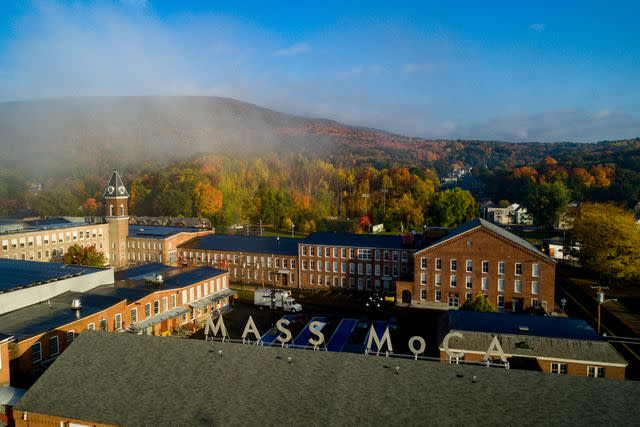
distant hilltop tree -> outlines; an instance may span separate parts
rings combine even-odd
[[[66,264],[79,265],[95,267],[102,267],[106,265],[107,261],[104,253],[97,251],[95,246],[82,247],[76,244],[68,248],[67,252],[63,255],[63,262]]]

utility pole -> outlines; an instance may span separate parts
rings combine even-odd
[[[601,324],[601,307],[603,303],[610,302],[614,302],[618,299],[605,299],[605,295],[604,290],[609,290],[609,287],[597,286],[592,286],[591,289],[597,289],[596,300],[598,305],[597,312],[597,333],[600,334]]]

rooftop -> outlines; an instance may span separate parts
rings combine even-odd
[[[311,234],[300,243],[305,244],[313,244],[339,246],[372,248],[405,250],[413,248],[413,243],[407,245],[402,243],[406,240],[403,235],[398,235],[359,234],[339,232],[316,232]]]
[[[601,340],[601,338],[583,319],[551,316],[543,316],[509,313],[483,313],[470,311],[457,310],[446,312],[448,328],[463,331],[486,332],[508,334],[515,334],[522,333],[520,327],[527,327],[527,335],[544,337],[589,340]]]
[[[122,298],[91,293],[84,293],[69,291],[43,302],[15,310],[0,316],[0,332],[6,334],[14,336],[17,341],[66,325],[80,318],[86,317],[106,309],[123,300]],[[82,307],[78,312],[78,318],[75,311],[71,309],[71,302],[77,298],[81,300]]]
[[[206,250],[217,251],[242,252],[272,254],[287,255],[297,255],[298,251],[298,244],[304,240],[297,238],[279,237],[245,236],[226,234],[209,234],[186,242],[179,246],[182,249]]]
[[[331,352],[320,352],[183,339],[85,331],[74,342],[25,394],[15,408],[28,413],[51,414],[86,422],[125,425],[234,425],[242,424],[281,425],[415,425],[436,424],[536,425],[560,420],[568,424],[635,424],[640,414],[637,398],[640,393],[640,383],[512,370]],[[211,389],[223,390],[223,401],[210,393],[193,392]],[[437,395],[437,405],[428,397]],[[592,399],[598,395],[597,405]]]
[[[188,227],[177,227],[137,225],[133,225],[129,224],[129,237],[138,238],[142,238],[165,239],[177,234],[185,232],[200,232],[204,230],[202,228]]]
[[[99,268],[71,265],[54,262],[43,262],[20,260],[4,259],[0,259],[0,293],[21,289],[25,287],[35,286],[50,282],[64,279],[76,276],[85,275],[104,270]]]
[[[479,227],[482,227],[538,255],[552,261],[550,257],[539,250],[526,240],[492,223],[481,218],[476,218],[453,229],[445,236],[429,245],[428,247],[432,247],[438,245],[456,237],[464,234]]]

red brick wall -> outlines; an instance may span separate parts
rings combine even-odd
[[[512,299],[518,298],[522,309],[532,306],[532,299],[536,298],[541,302],[546,302],[546,310],[550,312],[554,309],[555,275],[555,263],[543,256],[529,251],[510,241],[483,228],[479,228],[436,246],[417,252],[414,256],[414,284],[412,294],[414,304],[435,303],[435,290],[441,290],[442,305],[447,306],[449,294],[459,294],[459,304],[463,305],[467,292],[474,296],[479,293],[487,295],[492,305],[497,308],[498,295],[504,296],[506,310],[512,310]],[[540,269],[539,277],[532,277],[532,264],[538,264]],[[539,291],[537,295],[532,294],[532,281],[538,281]],[[498,292],[498,278],[505,279],[504,291]],[[482,261],[489,261],[489,273],[482,273]],[[505,262],[505,274],[498,274],[498,262]],[[522,275],[515,275],[515,263],[522,263]],[[450,278],[453,274],[458,278],[456,288],[450,287]],[[466,260],[473,261],[473,272],[466,272]],[[457,262],[457,272],[451,272],[450,262],[454,258]],[[515,280],[521,280],[521,292],[517,293],[514,289]],[[488,290],[481,290],[483,276],[488,279]],[[421,285],[421,273],[427,273],[427,286]],[[466,289],[466,276],[472,277],[472,289]],[[441,274],[442,286],[436,286],[435,274]],[[421,289],[427,289],[426,301],[421,301]],[[442,264],[441,270],[437,271],[435,267],[436,259],[440,259]],[[422,269],[421,258],[426,257],[426,269]]]
[[[9,352],[9,348],[8,343],[0,343],[0,387],[6,385],[10,385],[10,371]]]
[[[93,323],[96,330],[99,330],[101,318],[107,320],[107,327],[108,331],[114,331],[115,318],[116,314],[121,314],[123,323],[126,316],[126,301],[121,301],[115,305],[104,310],[42,334],[22,340],[13,344],[10,354],[11,362],[14,374],[11,379],[12,385],[19,387],[23,387],[30,386],[43,371],[42,362],[54,357],[50,352],[49,346],[50,338],[54,336],[58,337],[58,350],[60,355],[67,348],[66,333],[72,330],[77,335],[87,328],[89,324]],[[31,347],[39,342],[41,347],[41,362],[32,362],[32,356]]]
[[[24,412],[22,411],[14,411],[15,425],[20,427],[35,426],[61,426],[63,422],[66,423],[76,423],[82,425],[101,427],[107,427],[112,425],[83,420],[72,419],[50,415],[41,414],[30,412],[27,413],[27,419],[23,420]]]

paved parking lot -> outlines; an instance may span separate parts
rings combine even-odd
[[[293,340],[298,345],[309,340],[303,332],[312,319],[322,321],[323,325],[321,331],[325,337],[325,344],[333,351],[364,352],[370,326],[374,325],[380,337],[386,327],[389,327],[395,353],[410,354],[407,343],[411,336],[422,336],[427,341],[427,350],[425,356],[437,357],[437,319],[443,311],[399,307],[394,304],[381,301],[369,301],[369,296],[345,291],[335,290],[326,292],[318,291],[294,292],[293,296],[303,307],[302,312],[289,318],[291,322],[287,328],[292,332]],[[246,290],[241,294],[245,299],[233,301],[232,310],[224,315],[225,325],[232,339],[240,339],[248,318],[252,316],[261,335],[271,341],[275,340],[275,329],[270,331],[277,320],[290,313],[279,310],[261,310],[253,305]],[[203,339],[203,332],[200,331],[191,338]]]

